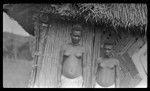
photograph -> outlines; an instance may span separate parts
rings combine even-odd
[[[3,88],[99,88],[97,89],[106,88],[147,88],[148,84],[147,69],[148,71],[147,62],[147,43],[148,7],[146,3],[37,3],[22,3],[14,4],[8,3],[10,4],[3,4],[3,74]]]

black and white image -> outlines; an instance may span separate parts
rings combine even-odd
[[[39,4],[3,4],[3,87],[6,88],[147,88],[147,79],[148,81],[147,72],[147,26],[148,22],[147,9],[147,4],[141,3],[72,3],[67,3],[53,4],[49,3],[45,4]]]

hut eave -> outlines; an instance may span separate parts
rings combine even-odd
[[[37,13],[37,12],[41,13],[50,14],[58,18],[66,20],[73,20],[77,21],[82,19],[83,20],[86,22],[90,22],[97,25],[100,24],[106,24],[110,26],[116,27],[119,26],[127,28],[125,27],[134,27],[132,26],[141,27],[139,30],[135,30],[135,32],[137,31],[146,32],[147,30],[147,5],[145,4],[90,4],[92,3],[88,4],[84,3],[86,4],[75,4],[77,5],[71,4],[7,4],[3,5],[3,11],[5,12],[11,17],[19,23],[29,34],[34,35],[33,32],[33,22],[32,18],[33,14]]]

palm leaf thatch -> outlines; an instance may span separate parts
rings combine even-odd
[[[15,19],[19,22],[19,19],[16,17],[15,16],[18,12],[22,14],[24,12],[22,11],[27,11],[27,10],[33,13],[34,12],[38,12],[50,14],[59,15],[56,17],[60,17],[67,20],[77,20],[77,21],[81,19],[85,20],[87,22],[91,22],[94,24],[106,24],[109,26],[113,26],[114,28],[121,27],[127,28],[134,27],[138,27],[138,29],[136,30],[134,29],[136,33],[137,31],[144,32],[144,34],[147,30],[147,5],[145,4],[117,4],[119,3],[111,4],[92,3],[84,3],[72,4],[68,3],[66,4],[12,4],[4,5],[3,7],[5,12],[9,15]],[[16,14],[13,13],[13,14],[9,12],[15,12]],[[23,24],[22,24],[22,26],[27,26]],[[12,8],[8,8],[8,6],[10,7]]]

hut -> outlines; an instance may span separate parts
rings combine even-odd
[[[3,11],[7,13],[11,17],[19,23],[30,35],[35,36],[35,42],[33,49],[34,49],[33,53],[35,52],[34,56],[34,61],[35,61],[33,69],[33,73],[31,76],[29,87],[47,87],[45,88],[54,87],[58,87],[58,68],[60,45],[70,42],[70,38],[69,34],[72,26],[76,24],[81,25],[84,31],[82,40],[82,44],[85,46],[89,53],[88,54],[86,62],[88,65],[85,72],[86,76],[85,82],[86,86],[84,87],[91,87],[94,82],[93,77],[95,62],[96,58],[103,55],[103,50],[100,46],[106,42],[111,42],[114,44],[114,48],[113,55],[118,59],[120,63],[121,73],[121,77],[120,87],[135,87],[143,79],[139,76],[139,72],[136,66],[131,57],[135,52],[135,50],[141,48],[147,41],[146,37],[147,27],[147,4],[112,4],[90,3],[81,3],[73,4],[67,3],[65,4],[7,4],[3,5]]]

